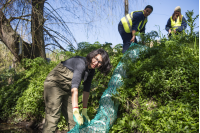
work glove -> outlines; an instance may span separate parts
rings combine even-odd
[[[83,118],[79,113],[79,109],[78,108],[74,108],[73,111],[73,118],[76,123],[81,126],[83,123]]]
[[[90,122],[90,120],[87,114],[87,108],[83,108],[82,113],[83,117],[85,117],[88,122],[89,124]]]

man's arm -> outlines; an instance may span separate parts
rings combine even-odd
[[[135,40],[135,36],[136,38],[135,34],[138,30],[139,23],[142,21],[143,17],[142,18],[143,14],[144,13],[139,12],[135,12],[134,14],[133,12],[132,26],[132,39],[129,41],[134,42]]]
[[[135,35],[136,31],[134,30],[132,30],[132,39],[129,41],[134,42],[135,40]]]

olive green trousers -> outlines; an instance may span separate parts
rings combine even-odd
[[[71,98],[71,83],[73,75],[73,72],[72,72],[66,67],[61,63],[59,63],[48,75],[44,83],[44,91],[45,111],[45,122],[43,128],[43,133],[54,133],[56,129],[61,113],[62,111],[62,113],[65,118],[68,128],[68,130],[71,130],[75,125],[75,123],[73,119],[73,112]]]

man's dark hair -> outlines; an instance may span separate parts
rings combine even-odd
[[[145,9],[150,8],[153,12],[153,7],[151,5],[147,5],[145,8]]]
[[[101,49],[98,49],[94,50],[87,55],[86,57],[87,65],[89,65],[92,61],[93,58],[99,54],[102,56],[102,65],[98,68],[99,70],[100,71],[106,75],[110,72],[111,67],[112,69],[112,64],[111,66],[109,56],[108,54],[105,50]]]

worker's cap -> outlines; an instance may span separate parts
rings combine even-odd
[[[179,11],[181,14],[181,8],[182,7],[178,6],[173,10],[175,11]]]

